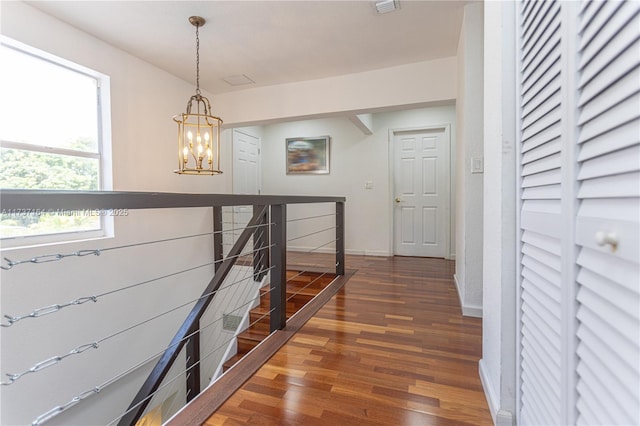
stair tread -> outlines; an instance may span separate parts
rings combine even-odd
[[[256,340],[260,341],[267,337],[270,333],[267,329],[263,329],[250,327],[238,334],[237,338],[241,339]]]
[[[223,363],[223,371],[227,370],[242,358],[248,352],[270,334],[270,319],[269,315],[270,309],[270,283],[260,288],[260,305],[250,310],[250,317],[251,325],[236,336],[238,353]],[[286,289],[287,300],[286,307],[286,315],[287,319],[303,307],[335,279],[336,275],[310,272],[301,272],[287,269],[286,274],[287,278]]]

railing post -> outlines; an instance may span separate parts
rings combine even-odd
[[[271,205],[271,265],[272,263],[271,278],[270,311],[270,332],[282,329],[286,326],[286,225],[286,210],[287,206],[285,204]]]
[[[270,263],[269,261],[268,236],[269,230],[266,226],[268,217],[268,213],[266,208],[255,230],[253,238],[254,246],[253,264],[254,272],[254,280],[259,281],[263,278],[267,271]],[[254,213],[265,207],[263,206],[253,205]]]
[[[199,394],[201,389],[200,384],[200,343],[199,322],[198,320],[192,332],[195,331],[191,337],[187,340],[186,347],[186,366],[187,370],[186,377],[186,403],[190,402],[193,398]]]
[[[217,271],[221,265],[223,257],[223,242],[222,229],[223,225],[222,212],[222,206],[213,206],[213,243],[214,245],[213,249],[214,257],[214,270]]]
[[[344,225],[345,221],[344,210],[345,207],[344,202],[336,202],[336,272],[337,275],[345,275],[345,230]]]

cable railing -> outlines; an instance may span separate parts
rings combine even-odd
[[[326,275],[344,275],[344,197],[323,197],[181,194],[2,190],[0,196],[1,209],[21,211],[127,209],[131,215],[115,218],[115,237],[47,246],[2,250],[1,273],[0,365],[1,424],[106,424],[111,425],[162,424],[223,374],[222,365],[237,352],[236,338],[243,330],[262,324],[272,333],[287,326],[286,304]],[[317,274],[307,284],[287,293],[287,281],[312,271]],[[254,312],[266,288],[271,294],[269,305],[258,317]]]

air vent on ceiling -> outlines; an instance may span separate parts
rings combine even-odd
[[[382,0],[374,3],[376,11],[378,14],[382,14],[391,12],[399,9],[399,1],[397,0]]]
[[[255,82],[245,75],[231,75],[233,76],[228,76],[223,78],[224,81],[233,86],[237,86],[250,84],[254,84]]]

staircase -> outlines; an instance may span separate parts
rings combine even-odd
[[[230,368],[269,335],[270,313],[270,299],[269,284],[260,289],[260,304],[250,311],[250,326],[237,336],[237,353],[223,364],[223,372]],[[336,278],[336,274],[324,273],[290,271],[287,274],[286,293],[287,297],[286,310],[287,319],[298,311]]]

